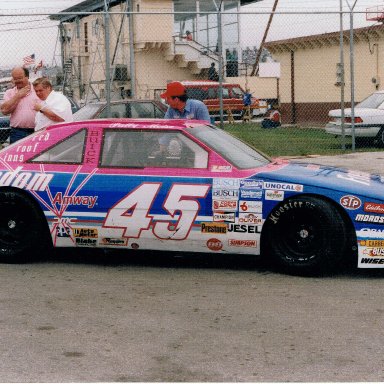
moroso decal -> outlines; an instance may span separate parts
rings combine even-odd
[[[355,218],[355,221],[358,222],[370,223],[377,224],[384,224],[384,216],[370,215],[361,214],[357,214]]]
[[[102,238],[100,242],[101,245],[112,246],[126,246],[128,241],[128,239],[126,238],[112,238],[106,237],[108,238]]]
[[[0,172],[0,186],[10,186],[26,190],[35,191],[43,191],[47,188],[49,183],[52,179],[54,175],[49,173],[27,172],[21,172],[23,167],[19,166],[13,171],[4,172]]]

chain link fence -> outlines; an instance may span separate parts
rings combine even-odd
[[[169,81],[183,81],[190,97],[203,100],[207,104],[214,123],[260,148],[272,156],[285,156],[334,153],[352,150],[377,150],[384,145],[384,115],[368,116],[360,115],[359,102],[381,89],[384,34],[380,9],[368,13],[334,12],[259,12],[238,10],[230,7],[215,12],[210,9],[194,9],[191,2],[191,10],[167,9],[161,2],[151,3],[150,8],[131,7],[132,1],[115,1],[107,13],[104,8],[90,10],[73,7],[59,13],[17,14],[3,14],[0,23],[0,43],[3,48],[0,63],[0,100],[8,88],[12,87],[11,68],[24,65],[30,69],[30,80],[43,76],[49,77],[55,88],[68,96],[74,103],[74,109],[92,105],[96,102],[102,103],[102,112],[93,116],[113,116],[118,109],[120,117],[159,117],[164,113],[165,107],[154,113],[152,103],[133,115],[135,108],[126,106],[133,100],[164,103],[160,96]],[[281,114],[281,127],[270,129],[262,128],[262,123],[275,107]],[[9,134],[9,117],[0,116],[0,143],[6,142]],[[253,96],[250,107],[244,106],[243,97],[246,90]],[[334,114],[329,118],[329,111],[342,108]]]

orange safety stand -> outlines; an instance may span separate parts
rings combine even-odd
[[[227,119],[229,123],[233,123],[235,122],[231,109],[227,109]]]
[[[242,122],[250,122],[252,117],[251,114],[250,106],[248,106],[244,108],[244,112],[242,120],[244,121]]]

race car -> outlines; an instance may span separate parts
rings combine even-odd
[[[352,263],[361,268],[384,267],[384,177],[351,170],[271,159],[224,131],[203,121],[152,119],[105,119],[72,122],[53,125],[7,147],[0,152],[0,261],[7,263],[27,262],[51,247],[117,248],[131,250],[151,250],[244,254],[260,257],[289,273],[308,275],[339,269]]]

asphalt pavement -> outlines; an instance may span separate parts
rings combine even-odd
[[[379,151],[377,152],[358,152],[339,155],[327,156],[314,155],[295,157],[290,157],[289,159],[294,161],[307,162],[330,166],[334,166],[377,174],[384,175],[384,151]]]

